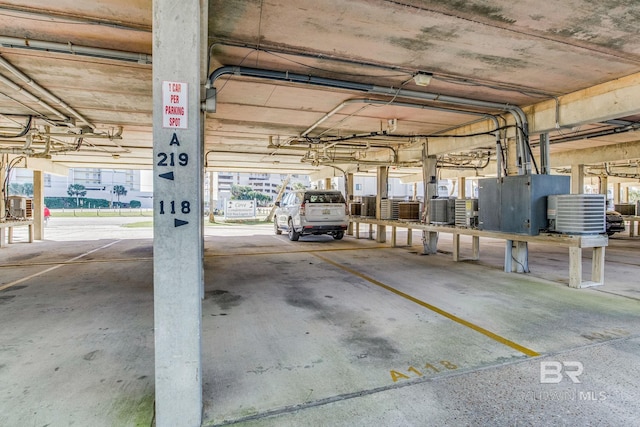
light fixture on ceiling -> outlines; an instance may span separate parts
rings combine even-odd
[[[420,72],[416,74],[415,73],[414,78],[415,84],[419,86],[428,86],[430,83],[432,79],[433,75],[430,73],[424,73]]]

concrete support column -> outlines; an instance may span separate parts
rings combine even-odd
[[[5,189],[4,185],[6,177],[8,162],[8,154],[0,153],[0,220],[4,220],[6,218],[6,214],[5,197],[9,194],[5,194]],[[4,231],[4,229],[1,230]]]
[[[154,311],[156,425],[160,427],[179,426],[201,426],[202,417],[201,318],[201,301],[203,281],[203,226],[202,205],[203,191],[202,172],[203,168],[202,115],[200,108],[206,72],[208,2],[204,0],[182,0],[179,5],[173,0],[153,0],[153,101],[154,217]]]
[[[423,154],[423,167],[425,214],[425,220],[428,225],[430,219],[429,202],[432,198],[436,198],[438,194],[437,189],[437,158],[434,156],[427,156],[426,151]],[[422,242],[423,240],[423,254],[427,255],[437,253],[437,247],[438,233],[436,232],[423,231]]]
[[[34,193],[33,202],[34,238],[37,240],[44,240],[44,172],[37,170],[33,170],[33,185]]]
[[[325,178],[324,183],[324,189],[327,190],[331,190],[332,188],[332,178]]]
[[[572,165],[571,170],[571,194],[584,194],[584,164],[579,164],[577,165]]]
[[[507,166],[506,164],[507,176],[516,175],[519,173],[518,160],[519,149],[518,148],[518,144],[515,138],[509,138],[507,141],[507,154],[506,158]]]
[[[608,177],[604,175],[599,177],[599,194],[601,194],[605,195],[606,205],[609,206],[608,193]]]
[[[459,177],[457,178],[458,188],[458,198],[464,199],[466,196],[466,178],[464,177]]]
[[[621,199],[621,183],[614,183],[613,186],[613,200],[614,204],[619,204]]]
[[[348,205],[350,210],[350,204],[353,203],[354,189],[355,188],[354,181],[354,174],[349,172],[346,176],[346,185],[345,189],[347,201]],[[347,231],[347,235],[353,235],[353,223],[349,222]]]
[[[379,166],[377,169],[377,184],[376,207],[376,219],[381,219],[381,200],[388,198],[388,170],[389,170],[387,166]],[[383,244],[386,240],[386,226],[382,225],[377,225],[376,241]]]
[[[624,189],[623,199],[623,203],[629,203],[629,186],[625,186]]]

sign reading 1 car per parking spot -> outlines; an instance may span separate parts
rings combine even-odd
[[[188,120],[187,111],[188,113],[187,102],[188,84],[183,82],[163,81],[162,86],[162,108],[163,126],[164,128],[187,129]]]

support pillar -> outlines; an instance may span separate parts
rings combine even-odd
[[[347,201],[349,205],[350,210],[350,204],[353,203],[354,197],[354,187],[355,189],[354,180],[354,174],[349,172],[346,176],[346,183],[345,189]],[[350,220],[347,231],[347,235],[353,235],[353,224]]]
[[[605,195],[606,206],[608,207],[609,205],[608,192],[608,177],[605,175],[599,177],[599,194]]]
[[[324,183],[324,189],[327,190],[331,190],[332,188],[332,178],[325,178]]]
[[[34,233],[34,238],[37,240],[44,240],[44,172],[37,170],[33,170],[33,190],[34,188],[33,207]]]
[[[584,194],[584,164],[578,165],[571,165],[571,194]]]
[[[5,184],[8,162],[8,154],[0,153],[0,221],[5,220],[6,218],[6,214],[5,197],[9,194],[5,194],[5,189],[4,182]],[[3,233],[4,230],[5,229],[0,229]]]
[[[379,166],[377,169],[377,184],[376,207],[376,219],[381,220],[381,200],[388,198],[388,166]],[[378,243],[382,243],[386,242],[386,226],[382,225],[377,225],[376,240]]]
[[[508,240],[506,240],[505,253],[505,272],[529,273],[528,262],[528,246],[527,242]]]
[[[620,198],[621,192],[621,183],[617,182],[619,183],[614,183],[613,186],[614,191],[613,192],[613,203],[616,204],[620,204],[621,196]]]
[[[466,178],[464,177],[459,177],[457,178],[458,186],[458,199],[462,199],[466,198]]]
[[[428,225],[430,221],[429,202],[430,200],[437,197],[437,158],[434,156],[428,156],[425,149],[423,152],[423,158],[422,165],[423,169],[425,214],[425,221]],[[422,239],[423,243],[423,255],[436,254],[437,252],[438,232],[423,231],[423,235]]]
[[[201,302],[203,280],[203,219],[202,213],[203,183],[203,152],[202,129],[203,118],[200,107],[206,75],[208,1],[202,0],[183,0],[177,8],[175,0],[153,0],[153,26],[154,63],[153,70],[154,210],[154,302],[156,423],[157,427],[182,426],[200,426],[202,421]]]

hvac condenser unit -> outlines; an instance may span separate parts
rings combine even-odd
[[[399,204],[405,200],[403,199],[381,199],[381,211],[380,218],[387,220],[397,220],[399,217]]]
[[[369,217],[376,218],[376,196],[362,196],[362,200],[361,215],[363,217]]]
[[[25,219],[28,217],[27,212],[27,203],[28,199],[26,197],[18,196],[9,196],[8,201],[8,206],[9,214],[12,218],[19,219]]]
[[[568,234],[600,234],[606,232],[606,202],[605,195],[599,194],[565,194],[563,195],[549,195],[547,201],[547,215],[549,222],[549,230],[556,232]]]
[[[400,202],[399,205],[399,212],[398,219],[402,220],[415,221],[420,220],[420,202]]]
[[[437,198],[429,200],[429,220],[431,224],[447,225],[455,223],[455,198]]]
[[[455,225],[459,227],[476,228],[478,224],[478,199],[455,199]]]

